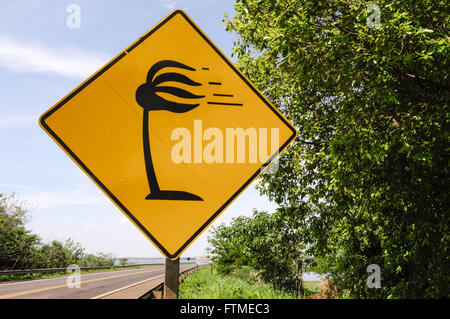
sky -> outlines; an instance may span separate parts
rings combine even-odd
[[[38,117],[130,44],[156,24],[174,9],[183,9],[220,49],[233,61],[231,54],[236,35],[226,32],[222,22],[225,13],[233,16],[233,0],[136,0],[130,1],[94,0],[77,1],[47,0],[0,0],[0,193],[13,193],[29,207],[31,219],[27,227],[47,242],[55,239],[63,241],[70,237],[81,243],[88,253],[104,252],[113,254],[119,257],[160,257],[161,253],[150,242],[47,135],[38,125]],[[254,187],[255,181],[211,224],[229,223],[232,218],[243,215],[250,216],[253,209],[273,211],[276,205],[260,195]],[[198,256],[206,254],[208,229],[184,252],[182,256]],[[80,8],[80,28],[69,28],[66,21],[73,11],[67,9],[74,3]]]

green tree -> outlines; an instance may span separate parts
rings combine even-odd
[[[448,206],[449,114],[448,109],[450,90],[449,77],[449,2],[437,0],[378,0],[381,24],[371,28],[369,22],[373,17],[368,1],[331,0],[322,2],[301,0],[237,0],[235,17],[225,19],[227,29],[240,35],[235,46],[239,67],[257,86],[297,127],[299,135],[293,145],[283,154],[280,167],[275,175],[263,175],[260,190],[283,207],[300,207],[306,203],[317,208],[304,217],[310,221],[302,226],[310,234],[308,246],[311,252],[331,273],[342,289],[347,289],[353,297],[448,297],[450,289],[449,215]],[[366,267],[373,263],[380,264],[382,272],[382,289],[369,289],[366,285]]]
[[[213,255],[219,272],[228,274],[240,268],[247,267],[258,271],[263,280],[272,283],[274,289],[294,289],[297,281],[302,275],[308,263],[304,244],[305,240],[300,223],[304,222],[302,209],[280,209],[273,213],[254,211],[252,217],[241,216],[233,219],[229,226],[222,224],[213,228],[209,239],[210,251]]]
[[[20,269],[33,267],[36,263],[35,247],[39,244],[40,240],[38,236],[33,234],[24,227],[27,221],[26,209],[22,202],[21,204],[14,195],[8,195],[0,194],[0,269]]]
[[[96,254],[86,254],[83,256],[79,262],[79,265],[85,267],[94,267],[109,266],[113,266],[116,258],[112,254],[98,253]]]
[[[69,238],[64,243],[54,240],[48,244],[41,244],[38,251],[39,257],[39,264],[42,266],[39,268],[63,268],[67,267],[72,264],[78,264],[84,256],[84,250],[80,244]]]
[[[114,266],[115,257],[111,254],[98,253],[96,254],[86,254],[82,245],[70,238],[63,242],[54,240],[49,243],[42,243],[40,237],[25,228],[26,223],[29,219],[27,207],[25,203],[19,201],[14,194],[10,195],[5,195],[0,193],[0,269],[8,270],[13,269],[59,268],[65,268],[72,264],[91,267],[98,266]]]
[[[248,217],[241,216],[233,219],[229,227],[222,223],[216,227],[212,227],[211,236],[207,238],[210,245],[208,248],[209,252],[213,255],[213,259],[217,264],[217,269],[219,273],[228,274],[240,266],[248,265],[250,261],[248,257],[244,252],[245,246],[245,230],[248,223]]]
[[[119,265],[127,265],[128,263],[128,259],[126,258],[120,258],[119,263]]]

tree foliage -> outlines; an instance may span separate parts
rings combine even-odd
[[[25,203],[21,202],[13,195],[6,196],[0,193],[0,270],[23,269],[54,268],[65,268],[72,264],[76,264],[87,267],[102,266],[113,266],[115,259],[113,255],[100,253],[96,254],[86,254],[83,247],[72,239],[68,238],[65,242],[61,242],[54,240],[49,243],[43,243],[37,235],[26,229],[25,226],[28,220],[27,210]]]
[[[84,249],[80,244],[69,238],[64,243],[54,240],[48,244],[42,243],[40,245],[36,252],[37,256],[37,262],[39,266],[38,268],[63,268],[67,267],[72,264],[79,264],[80,266],[80,261],[85,258]]]
[[[214,257],[219,272],[227,274],[241,267],[249,267],[258,271],[262,279],[273,284],[274,289],[295,289],[295,279],[301,276],[308,262],[308,258],[305,254],[305,234],[300,233],[302,229],[299,224],[303,223],[302,212],[299,208],[294,211],[287,209],[281,209],[272,214],[265,212],[254,211],[252,217],[241,216],[233,219],[229,226],[222,224],[213,228],[209,239],[210,247],[210,252]]]
[[[263,175],[260,190],[283,207],[299,207],[306,203],[319,208],[309,215],[310,222],[304,226],[311,234],[311,253],[329,269],[336,280],[355,297],[448,297],[450,289],[449,212],[448,189],[449,129],[449,22],[450,2],[438,0],[379,0],[381,24],[370,29],[368,23],[374,13],[367,9],[370,2],[358,0],[307,1],[303,0],[237,0],[235,17],[225,19],[227,29],[240,35],[235,46],[239,67],[276,106],[289,118],[299,131],[298,139],[282,156],[280,168],[275,175]],[[373,263],[380,264],[382,271],[382,289],[368,289],[365,283],[367,266]]]
[[[10,269],[31,268],[36,262],[35,248],[39,243],[39,237],[24,228],[27,220],[26,211],[23,205],[17,201],[14,196],[6,196],[0,193],[0,269]]]

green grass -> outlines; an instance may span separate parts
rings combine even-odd
[[[320,289],[319,287],[320,281],[306,281],[308,282],[303,282],[303,285],[305,290],[305,294],[309,294],[318,293]]]
[[[255,276],[251,271],[243,269],[237,273],[230,275],[222,275],[217,273],[214,266],[211,273],[211,265],[193,273],[186,278],[180,286],[179,291],[179,298],[182,299],[268,299],[291,299],[295,298],[295,294],[291,292],[280,291],[272,289],[272,285],[264,282]]]
[[[12,281],[27,280],[34,279],[47,278],[70,275],[72,273],[64,272],[59,272],[55,273],[37,273],[21,275],[4,275],[0,276],[0,282],[7,281]],[[116,267],[107,269],[89,270],[84,270],[80,271],[81,274],[97,272],[103,272],[119,270],[145,268],[149,267],[164,266],[156,264],[155,265],[145,266],[141,266],[137,265],[134,267],[118,268]]]

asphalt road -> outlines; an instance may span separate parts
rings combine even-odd
[[[68,288],[67,283],[68,276],[55,277],[43,279],[38,279],[14,282],[8,282],[0,283],[0,299],[8,298],[19,299],[87,299],[94,298],[115,290],[126,287],[151,278],[160,277],[163,282],[164,275],[164,266],[153,267],[134,269],[130,269],[81,274],[80,288]],[[192,265],[180,265],[180,271],[193,267]]]

